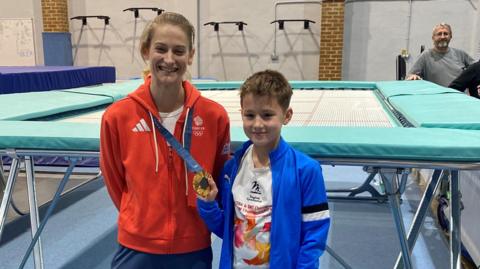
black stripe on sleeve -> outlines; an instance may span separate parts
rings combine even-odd
[[[302,214],[311,213],[319,212],[328,210],[328,203],[323,203],[319,204],[308,206],[303,207],[301,211]]]

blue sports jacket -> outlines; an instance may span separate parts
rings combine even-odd
[[[328,206],[322,171],[319,162],[294,149],[281,138],[279,144],[275,150],[270,153],[270,160],[272,172],[272,221],[270,235],[270,268],[319,268],[319,258],[325,249],[330,222]],[[234,205],[232,191],[232,186],[243,155],[251,144],[249,140],[235,153],[234,158],[229,160],[225,165],[218,181],[219,196],[216,201],[209,202],[197,199],[198,211],[210,230],[223,240],[220,261],[220,269],[232,268],[233,261],[234,211]]]

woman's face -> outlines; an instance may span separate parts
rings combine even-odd
[[[144,59],[148,60],[151,72],[152,78],[156,80],[159,84],[181,84],[188,65],[191,65],[193,61],[194,49],[189,47],[189,40],[187,35],[180,27],[169,24],[158,25],[154,31],[150,46],[143,54]]]

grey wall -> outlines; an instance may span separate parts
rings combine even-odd
[[[0,4],[0,18],[33,18],[34,35],[35,51],[36,65],[42,65],[44,60],[43,56],[42,33],[43,29],[42,14],[41,5],[41,1],[37,0],[17,0],[13,1],[2,1]]]
[[[269,68],[277,69],[285,73],[290,80],[317,79],[319,55],[321,7],[317,5],[278,6],[278,18],[307,18],[318,22],[309,30],[304,30],[301,23],[285,24],[285,31],[275,31],[270,22],[274,20],[275,3],[286,1],[248,0],[237,1],[231,0],[139,0],[135,1],[123,0],[69,0],[69,17],[84,15],[107,15],[111,17],[110,25],[105,27],[102,20],[89,20],[88,25],[83,28],[80,21],[70,21],[74,61],[74,65],[114,65],[117,70],[117,77],[123,79],[139,76],[145,64],[138,53],[138,38],[147,21],[157,15],[150,11],[141,11],[139,19],[135,20],[132,12],[121,12],[126,8],[135,6],[142,7],[156,7],[183,13],[197,28],[197,57],[190,71],[192,75],[223,80],[241,80],[254,71]],[[440,22],[449,22],[453,28],[453,38],[451,46],[463,49],[478,59],[480,55],[480,0],[347,0],[345,6],[345,30],[342,73],[343,80],[395,80],[395,58],[402,49],[407,49],[410,55],[407,65],[408,69],[419,54],[421,44],[431,47],[431,32],[434,25]],[[0,18],[34,18],[37,64],[43,64],[43,57],[41,37],[42,25],[40,0],[18,0],[0,2]],[[248,24],[242,33],[233,25],[222,25],[219,32],[214,32],[212,27],[202,26],[207,21],[243,20]],[[278,61],[272,61],[275,44]]]
[[[321,6],[317,4],[297,5],[280,5],[277,9],[277,19],[300,19],[307,18],[317,22],[307,30],[303,29],[303,22],[285,23],[285,30],[275,30],[276,24],[269,24],[275,19],[275,2],[254,0],[232,1],[220,0],[216,1],[209,1],[205,6],[203,0],[200,10],[202,24],[209,21],[226,21],[239,20],[248,23],[244,31],[240,31],[233,25],[220,25],[219,32],[214,32],[212,27],[201,26],[201,54],[200,75],[221,80],[240,80],[245,78],[251,73],[262,69],[269,68],[280,70],[291,80],[308,79],[318,79],[318,74]],[[272,60],[271,56],[274,52],[275,47],[278,60]]]
[[[285,31],[277,31],[276,38],[278,61],[271,60],[275,38],[275,26],[269,23],[274,20],[275,1],[246,0],[240,1],[227,0],[177,1],[139,1],[117,0],[113,6],[110,0],[91,0],[79,1],[71,0],[69,4],[69,16],[92,15],[106,15],[111,17],[110,25],[105,26],[102,20],[89,20],[87,25],[83,27],[80,21],[71,21],[70,26],[72,34],[74,65],[115,65],[118,78],[129,78],[139,76],[144,64],[138,52],[138,38],[147,21],[153,18],[156,14],[149,11],[140,11],[140,16],[136,21],[131,12],[122,12],[122,10],[131,7],[157,7],[170,11],[182,12],[197,28],[197,55],[190,72],[195,77],[213,78],[220,80],[242,80],[255,71],[267,68],[277,69],[285,73],[289,79],[317,79],[318,75],[321,6],[317,4],[282,6],[278,8],[277,18],[301,19],[307,18],[317,22],[308,30],[304,30],[301,22],[285,24]],[[212,26],[203,26],[204,23],[211,21],[239,21],[245,21],[248,25],[241,31],[234,25],[221,25],[219,32],[214,32]]]
[[[127,79],[141,76],[141,72],[145,66],[138,49],[139,38],[147,22],[155,17],[157,13],[150,10],[141,10],[137,19],[134,18],[134,14],[130,11],[122,12],[125,9],[132,7],[155,7],[164,9],[170,11],[180,12],[186,16],[192,23],[196,24],[196,1],[191,0],[185,1],[164,1],[140,0],[136,1],[120,0],[116,1],[106,0],[89,0],[81,1],[73,0],[68,2],[69,8],[69,17],[91,15],[105,15],[110,17],[110,21],[109,25],[105,26],[104,21],[96,19],[88,19],[86,26],[83,26],[80,20],[70,20],[70,30],[72,34],[72,47],[73,51],[74,65],[101,65],[116,66],[117,78],[122,79]]]

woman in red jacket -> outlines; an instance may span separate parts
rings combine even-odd
[[[144,84],[125,98],[111,105],[104,114],[102,119],[100,143],[100,160],[101,170],[109,193],[119,212],[118,223],[118,236],[119,248],[112,262],[112,268],[211,268],[212,255],[210,233],[195,209],[196,195],[192,187],[193,176],[202,172],[209,173],[216,177],[230,153],[229,145],[230,140],[228,115],[222,106],[202,96],[194,86],[184,79],[188,66],[192,64],[194,53],[194,27],[180,14],[167,12],[158,16],[147,26],[142,35],[140,43],[140,53],[148,64],[150,74],[146,76]]]

